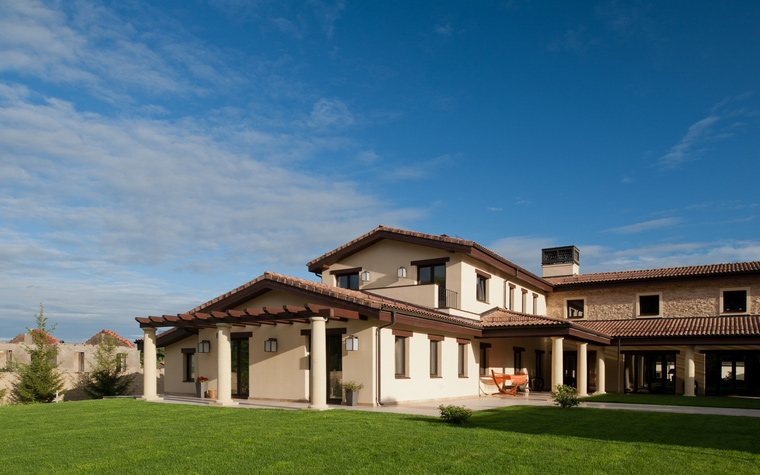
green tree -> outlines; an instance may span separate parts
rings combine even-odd
[[[133,375],[126,373],[126,354],[118,352],[118,341],[112,336],[104,333],[95,352],[95,360],[91,362],[92,372],[83,374],[80,380],[80,386],[87,395],[97,399],[107,396],[112,396],[128,394],[132,383]]]
[[[0,405],[1,407],[4,403],[4,401],[7,391],[7,389],[3,388],[5,389],[0,389]],[[4,374],[1,369],[0,372],[0,382],[2,381],[4,377]]]
[[[26,352],[30,355],[30,363],[26,364],[17,362],[12,363],[12,369],[17,372],[17,377],[11,392],[13,401],[17,403],[46,402],[51,402],[55,399],[57,391],[63,392],[64,383],[61,375],[57,370],[58,365],[56,361],[59,349],[50,334],[55,328],[55,324],[48,330],[47,319],[44,315],[43,305],[40,303],[40,312],[35,316],[37,327],[33,329],[26,328],[32,339],[32,346],[25,347]]]

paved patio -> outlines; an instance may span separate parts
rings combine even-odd
[[[491,395],[469,398],[463,398],[399,404],[387,404],[383,406],[359,406],[329,405],[330,409],[339,410],[355,410],[373,412],[381,412],[431,416],[436,417],[440,415],[438,406],[452,404],[466,407],[476,411],[485,410],[509,406],[527,405],[534,406],[554,406],[548,392],[533,392],[528,395],[513,396],[497,395]],[[639,404],[584,402],[579,406],[589,408],[694,414],[704,414],[738,416],[760,417],[760,410],[725,408]],[[296,410],[308,409],[309,402],[268,401],[236,399],[233,407],[253,409],[258,408]],[[162,395],[159,403],[174,404],[205,405],[215,405],[215,400],[183,396]]]

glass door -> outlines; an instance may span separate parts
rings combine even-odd
[[[326,344],[327,354],[327,389],[328,393],[327,396],[328,402],[339,404],[342,400],[342,335],[328,335]]]
[[[233,339],[231,342],[231,370],[232,374],[231,381],[233,397],[242,398],[247,398],[249,395],[249,341],[246,337],[245,339]]]

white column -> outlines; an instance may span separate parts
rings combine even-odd
[[[327,404],[327,379],[326,332],[326,318],[320,317],[311,317],[311,396],[312,400],[309,409],[318,410],[324,410],[329,408]]]
[[[254,337],[256,332],[252,331],[252,336],[248,338],[248,357],[249,365],[248,380],[249,395],[248,399],[254,399],[254,395],[255,381],[260,385],[261,379],[258,374],[254,371],[254,366],[250,365],[254,360]],[[250,328],[254,328],[251,325]]]
[[[587,376],[588,372],[587,357],[587,352],[588,344],[585,342],[578,342],[577,374],[576,385],[579,397],[584,397],[588,395],[587,390]]]
[[[695,397],[695,375],[696,371],[695,362],[695,350],[693,346],[688,346],[685,350],[685,364],[684,387],[684,396]]]
[[[230,342],[231,324],[221,323],[217,325],[217,398],[216,402],[219,404],[230,404],[233,402],[231,396],[231,340]]]
[[[144,375],[142,400],[154,401],[160,399],[157,395],[157,383],[156,368],[157,364],[156,351],[156,328],[146,327],[144,330],[143,357],[143,365]]]
[[[605,347],[599,347],[597,350],[596,379],[596,390],[595,394],[606,394],[606,378],[605,355]]]
[[[551,391],[555,391],[557,385],[563,384],[563,337],[552,337],[552,355],[551,378]]]

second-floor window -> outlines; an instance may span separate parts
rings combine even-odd
[[[480,273],[476,275],[476,296],[477,300],[483,302],[487,302],[487,296],[488,278]]]
[[[652,295],[639,295],[639,316],[660,316],[660,294],[654,294]]]
[[[432,284],[434,283],[439,285],[439,287],[446,288],[446,269],[445,264],[436,264],[434,265],[422,265],[418,266],[418,284]]]
[[[742,313],[747,312],[747,290],[743,289],[739,289],[735,290],[723,290],[722,295],[722,313]]]
[[[333,274],[336,279],[336,284],[338,287],[353,290],[359,290],[360,276],[361,268],[353,268],[334,272]]]

